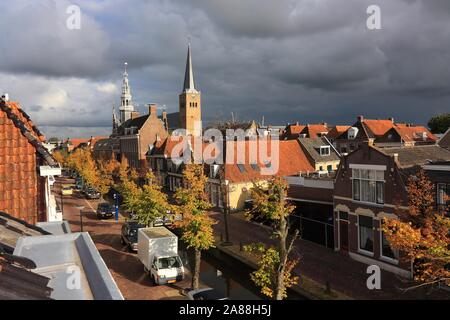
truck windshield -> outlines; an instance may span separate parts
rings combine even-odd
[[[162,258],[158,259],[157,264],[157,269],[163,269],[176,268],[180,268],[182,265],[180,258],[177,256],[173,256],[175,257],[170,257]]]

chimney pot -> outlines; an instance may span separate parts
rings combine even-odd
[[[134,110],[131,114],[131,119],[135,119],[139,117],[140,116],[139,112],[135,111]]]
[[[357,116],[359,117],[357,118],[359,122],[362,122],[364,120],[364,116],[360,115],[361,116]]]
[[[150,104],[149,105],[149,115],[152,117],[157,117],[157,104],[152,103]]]

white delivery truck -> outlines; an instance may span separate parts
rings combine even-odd
[[[143,263],[145,272],[148,273],[155,284],[160,285],[184,280],[184,268],[181,260],[178,254],[178,240],[177,236],[164,227],[154,227],[152,228],[143,228],[138,230],[138,258]]]

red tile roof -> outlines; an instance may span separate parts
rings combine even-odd
[[[366,126],[376,137],[381,136],[383,136],[386,132],[392,128],[393,128],[394,124],[391,120],[379,120],[365,119],[362,121]]]
[[[21,110],[18,103],[0,100],[0,210],[7,212],[13,216],[31,223],[45,219],[45,197],[42,191],[43,189],[42,180],[38,178],[37,166],[45,164],[56,166],[56,162],[42,144],[44,137],[34,125],[26,113]]]
[[[192,153],[195,147],[194,143],[201,143],[197,141],[194,142],[194,139],[191,135],[186,142],[184,137],[173,137],[171,136],[166,139],[156,143],[153,150],[152,149],[151,155],[155,155],[164,156],[170,159],[173,155],[176,150],[178,152],[177,157],[181,157],[186,147],[190,146]],[[202,154],[210,143],[202,142]],[[215,151],[218,149],[211,148],[211,151],[214,151],[211,156],[215,156]],[[180,146],[175,150],[175,149],[180,143]],[[182,145],[187,142],[187,145]]]
[[[302,131],[307,127],[305,125],[295,124],[290,124],[288,125],[287,125],[283,132],[281,136],[281,139],[285,140],[286,139],[297,139]]]
[[[45,141],[45,137],[38,129],[31,120],[27,113],[24,112],[20,106],[19,102],[5,101],[4,103],[6,107],[8,107],[15,116],[17,116],[20,121],[25,124],[26,128],[40,141],[43,142]]]
[[[398,124],[394,126],[394,130],[399,134],[402,139],[406,142],[424,141],[429,142],[435,142],[439,139],[434,135],[426,128],[422,126],[408,126],[404,124]],[[426,134],[426,139],[422,138],[424,133]]]
[[[315,138],[320,136],[324,133],[328,133],[329,129],[325,124],[310,124],[306,125],[295,124],[291,125],[288,125],[284,130],[283,134],[281,135],[281,139],[285,140],[287,139],[291,140],[292,139],[298,139],[301,134],[305,134],[309,138]]]
[[[347,126],[343,125],[344,126],[335,126],[328,132],[327,137],[331,139],[335,139],[339,137],[339,136],[347,131],[351,126]]]
[[[227,144],[227,157],[230,157],[230,152],[234,151],[234,158],[231,163],[225,165],[225,175],[226,179],[233,183],[246,182],[250,182],[256,180],[263,180],[268,178],[268,175],[263,175],[252,167],[250,160],[249,153],[252,147],[250,143],[255,143],[255,141],[229,141]],[[297,174],[300,172],[314,171],[314,167],[309,162],[300,145],[297,140],[289,140],[285,141],[278,141],[279,145],[279,166],[276,176],[287,176]],[[242,172],[237,164],[238,158],[239,142],[245,151],[245,160],[241,167],[243,169]],[[267,154],[271,157],[272,153],[270,140],[260,140],[260,143],[267,143]],[[257,163],[260,168],[265,166],[262,159],[257,155]]]
[[[326,125],[322,124],[312,124],[310,125],[308,124],[302,133],[306,133],[308,138],[314,138],[319,137],[323,134],[327,134],[329,131],[328,127]]]

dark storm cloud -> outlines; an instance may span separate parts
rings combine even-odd
[[[103,126],[110,124],[112,102],[118,103],[122,63],[128,60],[131,85],[135,101],[144,112],[146,103],[156,102],[167,107],[168,111],[175,111],[183,77],[187,38],[191,36],[196,82],[203,94],[204,118],[209,121],[230,117],[231,111],[242,120],[261,119],[264,115],[267,123],[306,122],[351,123],[358,114],[380,118],[393,116],[402,121],[425,123],[433,114],[450,109],[450,2],[446,0],[346,0],[230,0],[216,1],[204,0],[178,1],[173,0],[133,1],[77,1],[82,9],[82,30],[69,32],[65,26],[67,1],[42,0],[38,2],[21,0],[5,6],[0,15],[0,25],[2,32],[0,72],[20,76],[27,81],[28,74],[48,81],[34,82],[18,91],[0,83],[0,88],[14,91],[18,98],[31,86],[43,95],[46,90],[60,102],[57,107],[45,100],[40,110],[30,108],[33,117],[44,125]],[[366,28],[366,9],[371,3],[381,6],[382,30],[370,31]],[[102,89],[97,88],[98,82],[109,82],[108,86]],[[57,117],[52,109],[67,110]],[[71,81],[72,77],[83,79],[82,83]],[[63,86],[64,92],[58,92],[58,85]],[[116,85],[115,91],[111,89],[111,83]]]

